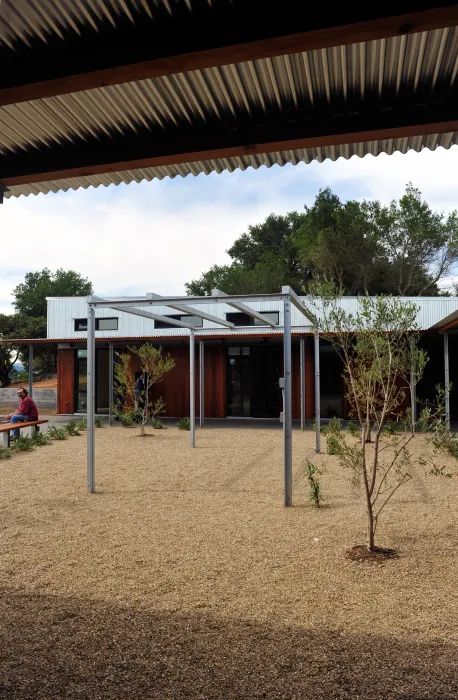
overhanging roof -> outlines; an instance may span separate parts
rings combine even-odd
[[[456,82],[458,67],[458,5],[452,3],[404,2],[393,4],[341,4],[335,7],[287,0],[148,0],[48,0],[45,4],[24,0],[3,0],[0,21],[0,180],[10,196],[198,173],[344,157],[451,146],[458,141],[458,110]]]

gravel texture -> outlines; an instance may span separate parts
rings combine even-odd
[[[196,450],[189,448],[189,433],[168,428],[142,440],[134,429],[104,428],[96,432],[96,495],[86,494],[85,437],[74,437],[1,462],[0,699],[87,700],[276,699],[454,700],[458,699],[457,478],[445,479],[416,470],[415,478],[397,494],[381,522],[378,544],[398,549],[399,557],[379,564],[353,562],[344,557],[347,548],[364,542],[365,522],[362,502],[352,490],[334,457],[313,455],[314,434],[294,432],[294,508],[282,506],[282,437],[279,431],[217,429],[198,431]],[[306,457],[327,465],[322,481],[326,504],[318,510],[309,505],[303,467]],[[417,435],[410,450],[423,457],[429,451],[424,438]],[[449,458],[439,457],[435,462],[457,468]]]

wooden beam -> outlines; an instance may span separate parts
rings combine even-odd
[[[161,23],[148,22],[151,31],[147,38],[139,20],[138,41],[132,25],[129,37],[113,35],[106,41],[102,30],[92,43],[71,44],[51,42],[49,49],[44,45],[20,53],[10,52],[0,83],[0,106],[190,71],[229,64],[426,31],[458,25],[458,4],[443,3],[438,7],[431,2],[404,2],[393,5],[359,5],[357,10],[348,5],[343,5],[344,12],[337,7],[330,12],[327,7],[304,5],[296,0],[271,1],[269,9],[258,0],[237,0],[226,14],[193,14],[175,28],[170,18],[161,31]],[[86,68],[81,70],[82,59]]]
[[[445,331],[456,328],[458,325],[458,319],[455,319],[451,321],[443,326],[439,329],[437,330],[444,331]]]
[[[230,128],[207,124],[205,129],[176,129],[130,133],[116,139],[92,139],[53,149],[48,147],[24,153],[0,156],[0,183],[7,187],[151,167],[168,166],[217,159],[254,155],[284,151],[350,144],[458,131],[458,101],[427,102],[419,100],[417,104],[406,102],[388,104],[376,103],[344,115],[325,114],[268,125],[244,125]]]

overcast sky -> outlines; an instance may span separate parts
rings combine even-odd
[[[44,267],[74,269],[93,282],[96,294],[117,295],[155,293],[164,294],[184,294],[184,283],[197,277],[213,264],[224,264],[230,261],[225,251],[249,225],[259,223],[270,213],[279,214],[309,206],[320,188],[330,186],[343,199],[377,198],[385,203],[402,195],[406,183],[410,181],[422,191],[427,201],[437,210],[448,212],[458,207],[458,145],[447,151],[441,149],[416,153],[373,156],[305,165],[252,169],[246,171],[141,183],[7,200],[0,209],[1,250],[0,267],[0,312],[11,312],[11,292],[28,271],[40,270]]]

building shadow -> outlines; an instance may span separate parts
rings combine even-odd
[[[0,600],[0,699],[5,700],[144,700],[148,699],[173,700],[248,700],[252,698],[314,700],[350,699],[358,700],[455,700],[458,696],[458,655],[456,646],[436,641],[426,642],[390,639],[376,633],[355,635],[341,631],[304,629],[236,619],[210,614],[201,603],[191,615],[172,612],[156,614],[134,607],[125,607],[72,599],[56,595],[29,595],[3,590]]]

